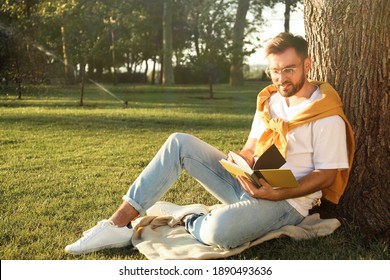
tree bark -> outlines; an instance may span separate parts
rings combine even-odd
[[[313,66],[310,74],[312,79],[330,82],[338,91],[343,101],[345,112],[355,130],[356,152],[348,186],[340,202],[337,206],[326,204],[321,211],[327,211],[346,220],[354,222],[366,238],[384,238],[390,241],[390,192],[388,187],[390,179],[389,163],[389,133],[390,51],[390,0],[375,0],[371,1],[361,0],[304,0],[305,9],[304,13],[306,34],[310,47],[309,51],[313,60]]]
[[[15,54],[15,59],[16,81],[17,85],[18,99],[21,100],[22,98],[22,74],[20,69],[20,65],[18,55],[19,54]]]
[[[111,29],[111,51],[112,59],[113,71],[112,82],[114,86],[117,85],[117,77],[116,60],[116,44],[115,31],[112,26]]]
[[[284,1],[285,5],[284,20],[284,30],[285,32],[289,32],[290,30],[290,23],[291,5],[292,5],[291,0],[286,0]]]
[[[199,12],[197,12],[194,19],[193,33],[193,37],[195,49],[196,56],[199,58],[200,54],[199,41],[199,25],[198,27],[199,21]]]
[[[85,79],[86,81],[85,72],[85,62],[81,62],[80,65],[80,73],[81,79],[80,96],[80,100],[79,105],[82,106],[84,105],[84,101],[85,85]]]
[[[157,58],[155,54],[153,57],[153,66],[152,70],[151,83],[153,85],[155,84],[155,80],[156,68]]]
[[[243,69],[243,57],[244,33],[246,25],[246,18],[247,12],[249,8],[249,4],[250,0],[239,0],[235,22],[233,30],[233,43],[232,58],[230,70],[230,86],[240,86],[244,84]]]
[[[172,0],[164,0],[163,23],[163,75],[162,79],[163,85],[174,85],[174,78],[172,62],[172,55],[173,51],[172,46]]]
[[[74,84],[75,81],[74,76],[73,70],[74,70],[70,62],[69,63],[69,58],[67,46],[66,32],[64,26],[61,26],[61,31],[62,47],[63,55],[64,71],[65,83],[68,84]]]

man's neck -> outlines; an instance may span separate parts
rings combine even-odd
[[[316,86],[310,83],[306,80],[301,90],[294,95],[290,97],[286,97],[285,99],[288,106],[294,106],[309,99],[311,99],[310,98],[317,88]]]

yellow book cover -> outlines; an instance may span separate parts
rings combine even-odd
[[[233,159],[234,163],[222,158],[220,162],[227,171],[235,177],[240,176],[244,176],[254,184],[260,188],[259,179],[261,178],[265,179],[268,183],[274,187],[281,187],[285,188],[290,187],[298,187],[299,183],[296,179],[291,170],[287,169],[279,169],[286,161],[274,144],[268,150],[263,153],[255,163],[252,169],[243,158],[236,153],[232,152],[229,153]]]

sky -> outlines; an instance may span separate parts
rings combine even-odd
[[[279,4],[275,5],[274,9],[267,8],[263,10],[263,16],[265,20],[263,30],[260,34],[255,34],[262,38],[261,45],[264,45],[267,41],[281,32],[284,32],[284,4]],[[304,36],[305,34],[304,28],[303,11],[303,7],[304,6],[300,5],[300,9],[291,13],[290,18],[290,32],[294,34]],[[260,48],[253,54],[248,58],[248,64],[251,65],[266,64],[264,57],[264,49]]]

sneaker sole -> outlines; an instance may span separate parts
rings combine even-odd
[[[78,251],[64,250],[68,253],[74,255],[79,255],[86,254],[102,250],[106,249],[119,248],[125,247],[131,245],[131,240],[129,241],[119,243],[102,246],[89,249],[88,250]]]

